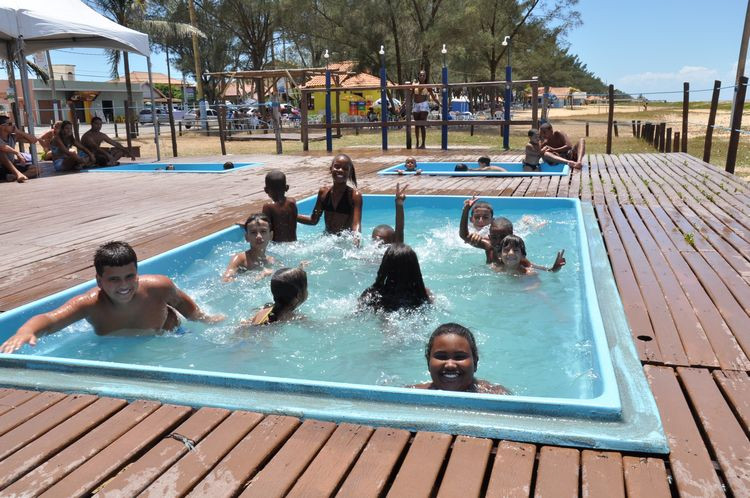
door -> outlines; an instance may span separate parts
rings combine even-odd
[[[110,123],[114,122],[114,106],[112,100],[102,100],[102,108],[104,116],[106,122]]]

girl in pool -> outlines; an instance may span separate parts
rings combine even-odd
[[[275,302],[267,304],[255,314],[251,320],[242,322],[242,325],[265,325],[281,321],[287,321],[294,318],[294,311],[308,298],[307,281],[307,274],[301,266],[293,269],[285,268],[276,271],[271,278],[271,291]]]
[[[270,219],[267,215],[260,213],[256,213],[249,216],[243,226],[245,233],[245,240],[250,243],[250,249],[237,253],[233,256],[222,277],[223,282],[228,282],[233,281],[238,272],[262,267],[275,263],[274,259],[266,254],[266,249],[273,236],[273,231]],[[271,273],[271,269],[264,269],[257,279],[263,278]]]
[[[427,345],[425,353],[432,382],[410,386],[415,388],[426,389],[470,392],[492,394],[512,394],[504,386],[475,378],[474,376],[478,366],[479,356],[474,336],[470,330],[456,323],[446,323],[438,327],[431,335]]]
[[[321,216],[324,216],[326,233],[333,234],[339,234],[349,229],[357,235],[361,231],[362,197],[356,188],[357,184],[354,166],[351,159],[345,154],[340,154],[333,159],[330,169],[333,181],[333,186],[325,186],[320,189],[312,214],[309,216],[298,214],[297,222],[308,225],[317,225]],[[350,180],[355,187],[353,188],[347,185]]]
[[[374,283],[362,293],[359,299],[360,305],[387,311],[396,311],[402,308],[415,308],[432,301],[431,292],[425,287],[417,255],[410,246],[400,243],[394,243],[389,246],[384,255]]]

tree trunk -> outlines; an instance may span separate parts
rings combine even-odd
[[[123,60],[126,83],[127,100],[128,102],[129,108],[125,110],[129,117],[130,129],[129,131],[131,138],[136,138],[135,127],[136,114],[132,111],[135,104],[133,100],[132,85],[129,67],[129,55],[127,51],[123,51]]]

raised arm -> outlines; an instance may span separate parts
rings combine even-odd
[[[319,191],[315,206],[314,207],[312,212],[310,216],[299,214],[298,212],[297,218],[297,222],[307,225],[317,225],[323,213],[322,202],[323,204],[323,199],[330,187],[322,187]]]
[[[76,296],[60,307],[52,311],[32,317],[12,336],[0,346],[0,353],[13,353],[25,344],[36,345],[39,337],[56,332],[78,321],[87,317],[89,312],[96,300],[96,292],[90,292],[83,295]]]
[[[557,272],[566,264],[566,260],[564,256],[564,250],[562,250],[557,253],[556,258],[552,266],[550,267],[539,265],[527,261],[529,266],[537,270],[553,272]]]
[[[395,232],[396,242],[403,243],[404,241],[404,227],[405,223],[404,212],[404,205],[406,186],[401,190],[398,182],[396,186],[395,205]]]
[[[37,137],[24,132],[15,127],[13,133],[17,141],[21,142],[32,143],[37,143],[38,139]]]

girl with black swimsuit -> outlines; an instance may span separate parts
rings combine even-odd
[[[324,217],[326,233],[337,234],[350,229],[357,236],[361,231],[362,197],[356,188],[357,184],[354,166],[350,157],[344,154],[340,154],[333,159],[330,169],[334,185],[321,187],[312,214],[309,216],[298,214],[297,222],[308,225],[317,225],[322,214]],[[354,189],[348,185],[349,179],[354,185]]]

